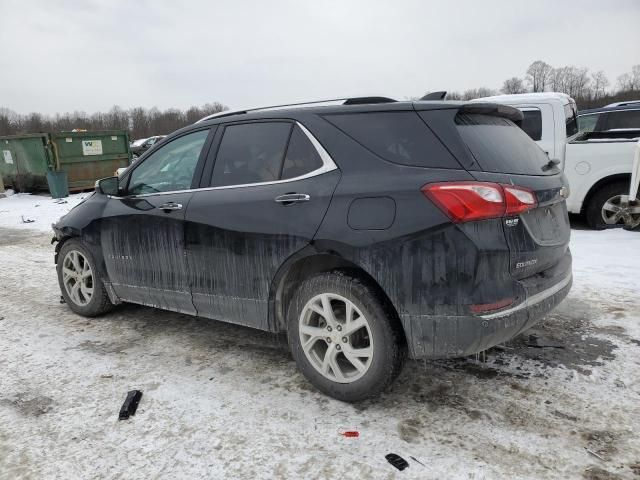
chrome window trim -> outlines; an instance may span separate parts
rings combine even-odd
[[[253,183],[212,187],[205,187],[172,191],[147,193],[147,194],[132,195],[123,197],[117,196],[109,196],[109,198],[119,199],[128,198],[139,198],[182,193],[240,188],[271,185],[284,184],[313,177],[339,169],[329,154],[311,132],[303,125],[299,122],[295,120],[295,125],[297,125],[307,137],[310,141],[320,157],[323,165],[319,168],[303,175],[287,179]]]

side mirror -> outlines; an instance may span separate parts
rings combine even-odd
[[[98,180],[95,184],[95,188],[96,192],[104,195],[108,195],[117,196],[119,192],[119,185],[118,176],[109,177]]]

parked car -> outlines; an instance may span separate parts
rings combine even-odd
[[[576,214],[583,214],[591,227],[599,229],[615,225],[623,225],[629,228],[636,228],[640,223],[640,202],[629,200],[631,174],[640,131],[625,127],[627,121],[633,117],[626,116],[608,117],[613,113],[609,112],[597,122],[603,122],[606,127],[622,127],[604,132],[579,132],[576,109],[574,100],[566,94],[545,92],[539,93],[503,95],[476,99],[471,102],[494,102],[519,108],[525,117],[520,126],[567,175],[571,192],[567,202],[568,212]],[[615,111],[615,115],[626,114],[638,115],[635,110]]]
[[[405,359],[456,357],[474,354],[511,338],[535,324],[567,295],[572,282],[565,176],[514,122],[523,119],[520,110],[500,105],[444,102],[397,102],[384,98],[348,99],[345,104],[224,112],[178,131],[118,177],[100,180],[94,193],[54,225],[58,279],[64,300],[74,312],[86,316],[100,315],[119,302],[130,302],[287,334],[291,351],[301,371],[317,389],[343,401],[357,401],[379,393],[397,377]]]
[[[144,139],[139,139],[131,143],[131,150],[132,154],[136,157],[140,156],[149,149],[157,142],[165,137],[165,135],[157,135],[159,136],[154,136]]]
[[[601,108],[585,110],[578,112],[578,123],[580,132],[604,131],[626,129],[640,129],[640,102],[622,102]]]

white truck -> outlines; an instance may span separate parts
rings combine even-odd
[[[570,194],[567,200],[567,207],[570,213],[583,214],[591,228],[600,228],[620,224],[628,228],[637,228],[640,224],[640,201],[636,200],[638,173],[632,176],[632,171],[638,172],[640,160],[640,130],[611,130],[603,132],[578,133],[576,103],[568,94],[545,92],[539,93],[500,95],[475,99],[471,101],[506,104],[520,109],[524,116],[521,127],[547,154],[551,160],[564,170],[569,182]]]

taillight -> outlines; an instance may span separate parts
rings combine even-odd
[[[425,196],[431,200],[448,216],[456,223],[518,215],[536,206],[537,202],[534,192],[523,187],[486,182],[465,181],[467,182],[451,182],[427,184],[421,190]]]

